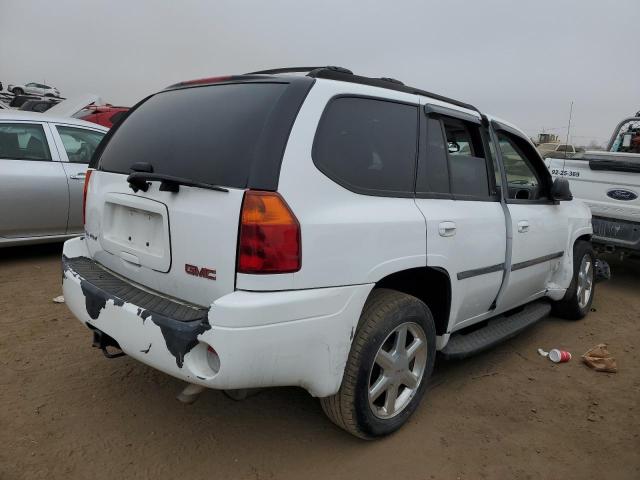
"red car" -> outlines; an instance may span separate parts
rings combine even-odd
[[[129,107],[114,106],[109,104],[98,106],[91,104],[74,114],[73,117],[102,125],[106,127],[110,128],[125,116],[127,111],[129,110]]]

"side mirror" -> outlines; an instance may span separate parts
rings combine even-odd
[[[570,190],[569,181],[565,178],[561,178],[557,177],[554,181],[551,188],[551,192],[550,192],[552,200],[557,201],[569,201],[573,199],[572,194]]]
[[[448,142],[448,152],[451,153],[458,153],[461,149],[460,145],[456,142],[454,141],[450,141],[452,142]]]

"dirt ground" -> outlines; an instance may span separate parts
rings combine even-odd
[[[206,391],[194,405],[186,406],[174,400],[182,385],[179,381],[126,357],[109,361],[90,345],[91,335],[63,306],[51,302],[61,292],[60,245],[0,249],[0,479],[161,479],[166,478],[207,479],[396,479],[554,479],[640,479],[640,263],[612,263],[613,280],[598,286],[593,311],[583,322],[568,322],[551,318],[487,353],[462,362],[439,363],[431,387],[418,411],[404,428],[389,438],[373,442],[360,441],[335,428],[323,415],[317,400],[294,388],[271,389],[237,403],[218,391]],[[587,368],[578,357],[600,341],[608,344],[620,367],[617,374],[598,373]],[[567,349],[575,355],[570,363],[556,365],[536,354],[537,347]]]

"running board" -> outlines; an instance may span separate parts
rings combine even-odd
[[[525,306],[522,310],[510,315],[502,315],[489,320],[486,326],[466,334],[452,334],[445,348],[440,352],[445,359],[463,359],[481,352],[515,336],[525,329],[548,316],[551,310],[551,306],[546,300],[540,300]]]

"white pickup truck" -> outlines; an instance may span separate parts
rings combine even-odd
[[[640,254],[640,111],[634,116],[622,120],[615,129],[606,151],[588,151],[577,155],[572,158],[547,158],[545,162],[553,177],[566,177],[570,182],[573,195],[588,204],[591,209],[594,234],[592,240],[597,250],[609,252],[618,252],[622,256],[630,254]]]

